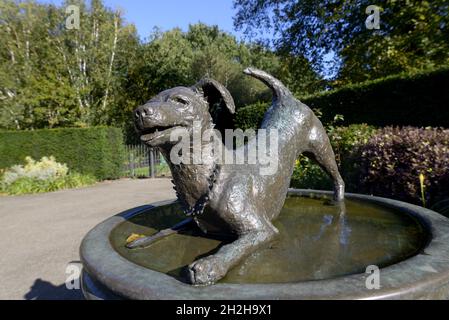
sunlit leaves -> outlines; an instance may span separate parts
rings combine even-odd
[[[257,0],[235,0],[234,4],[238,10],[234,24],[251,36],[255,31],[268,29],[275,32],[274,43],[277,48],[293,54],[303,55],[310,59],[317,70],[323,70],[323,59],[327,53],[332,52],[342,58],[333,66],[339,68],[338,84],[342,84],[377,78],[404,71],[420,70],[449,63],[449,0],[424,1],[414,0],[401,1],[387,0],[374,2],[380,9],[380,30],[367,30],[364,24],[366,17],[365,8],[373,3],[369,0],[336,1],[334,0],[318,1],[267,0],[262,2]]]

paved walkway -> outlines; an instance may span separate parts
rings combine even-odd
[[[47,194],[11,197],[0,197],[0,299],[83,299],[80,290],[68,290],[65,285],[67,265],[70,263],[79,264],[79,255],[78,250],[83,236],[92,228],[105,219],[128,209],[156,201],[170,199],[175,197],[171,182],[166,179],[124,180],[103,182],[91,187],[73,190],[65,190]]]

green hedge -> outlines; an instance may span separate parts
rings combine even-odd
[[[321,110],[323,123],[330,122],[337,113],[344,116],[343,125],[365,123],[376,126],[385,126],[390,125],[405,126],[409,125],[421,127],[432,126],[449,127],[449,78],[449,68],[444,68],[437,70],[412,74],[401,74],[348,86],[335,90],[300,98],[308,107]],[[242,108],[237,111],[235,126],[241,128],[258,127],[269,104],[259,103]]]
[[[258,103],[246,106],[238,109],[235,116],[234,123],[234,127],[244,130],[251,128],[255,129],[260,127],[262,121],[265,113],[270,105],[267,103],[262,102],[258,102]]]
[[[0,170],[18,164],[23,164],[26,156],[30,156],[35,159],[39,159],[44,156],[54,156],[58,162],[66,163],[70,169],[83,174],[90,174],[101,180],[108,179],[115,179],[120,177],[123,168],[124,154],[123,134],[121,129],[106,127],[94,127],[90,128],[73,128],[47,129],[28,131],[0,131]]]

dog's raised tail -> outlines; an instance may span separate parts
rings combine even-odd
[[[246,74],[258,79],[267,85],[273,92],[274,98],[277,100],[288,94],[290,94],[290,92],[280,81],[269,74],[261,70],[253,68],[246,68],[243,72]]]

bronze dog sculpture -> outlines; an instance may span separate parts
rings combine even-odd
[[[157,147],[169,163],[178,197],[187,214],[191,215],[194,222],[205,232],[229,234],[235,237],[234,241],[221,247],[216,253],[193,262],[188,268],[188,278],[191,283],[197,285],[206,285],[214,283],[225,276],[228,270],[257,249],[271,240],[279,232],[271,222],[279,215],[285,200],[297,157],[303,153],[314,158],[332,178],[334,182],[334,201],[341,202],[344,198],[344,183],[339,173],[334,154],[325,130],[310,108],[296,99],[280,81],[263,71],[247,67],[244,73],[260,80],[273,91],[273,103],[264,116],[261,129],[278,129],[278,170],[273,175],[261,175],[258,166],[253,164],[173,164],[170,160],[170,152],[176,142],[170,141],[170,132],[180,127],[191,130],[194,121],[200,121],[203,129],[211,129],[217,124],[222,125],[227,113],[234,113],[235,109],[233,99],[225,87],[212,79],[204,79],[192,87],[177,87],[162,92],[135,110],[135,124],[143,142],[153,147]],[[129,246],[134,248],[148,242],[146,238]],[[200,148],[209,147],[205,141]],[[176,230],[179,226],[171,229]]]

